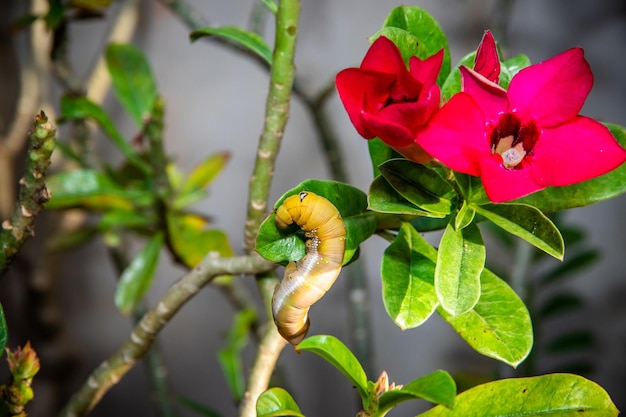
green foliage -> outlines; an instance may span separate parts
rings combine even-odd
[[[281,388],[271,388],[260,395],[257,401],[256,408],[257,417],[276,417],[283,416],[304,417],[295,401],[287,391]]]
[[[8,339],[8,329],[4,312],[4,310],[1,304],[0,305],[0,355],[1,357],[3,353],[4,354]]]
[[[368,238],[375,232],[376,220],[372,214],[367,212],[367,202],[366,195],[361,191],[349,185],[333,181],[307,180],[288,191],[276,202],[275,209],[281,205],[286,198],[304,190],[312,192],[329,200],[339,211],[345,224],[347,233],[346,248],[344,259],[344,263],[349,262],[357,252],[359,244]],[[256,243],[256,251],[265,258],[271,261],[284,264],[290,261],[294,261],[303,257],[305,253],[305,241],[294,234],[286,234],[278,229],[275,223],[275,210],[273,210],[260,227]]]
[[[581,415],[599,417],[618,416],[618,411],[610,400],[608,394],[599,386],[593,382],[576,375],[562,374],[554,374],[528,378],[507,379],[492,382],[477,386],[458,395],[453,410],[440,405],[418,416],[423,417],[478,417],[513,416],[549,416],[560,417]]]
[[[245,309],[237,313],[227,337],[227,345],[218,351],[218,360],[226,379],[228,385],[232,394],[236,401],[240,401],[244,395],[245,387],[245,375],[243,362],[241,356],[241,352],[248,343],[248,335],[250,331],[252,323],[256,320],[256,311],[252,309]]]
[[[270,65],[272,64],[272,51],[262,37],[255,33],[233,26],[222,26],[224,27],[214,28],[208,27],[193,31],[190,35],[190,38],[192,42],[204,37],[217,36],[232,41],[241,46],[249,50],[261,58]]]
[[[152,237],[123,272],[116,287],[115,298],[115,303],[120,312],[125,315],[130,314],[149,287],[154,277],[159,257],[163,244],[163,235],[159,233]]]
[[[145,120],[150,114],[157,96],[157,87],[148,62],[142,52],[133,45],[113,43],[106,48],[105,57],[107,67],[111,77],[114,91],[117,97],[138,127],[142,127]]]

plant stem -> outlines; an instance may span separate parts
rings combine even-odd
[[[270,379],[281,351],[287,343],[285,339],[279,334],[275,326],[271,325],[267,329],[262,339],[258,349],[250,375],[248,385],[241,404],[240,413],[240,417],[254,417],[257,415],[256,410],[256,402],[261,393],[267,389]]]
[[[44,204],[50,199],[50,194],[45,185],[45,176],[55,144],[55,128],[49,121],[47,117],[42,110],[35,118],[34,126],[29,135],[29,143],[25,173],[24,177],[19,181],[20,185],[18,199],[10,218],[2,222],[0,233],[0,276],[2,276],[17,253],[26,240],[34,235],[34,227],[35,221]]]
[[[181,307],[193,297],[202,288],[217,276],[227,274],[254,274],[273,269],[276,265],[256,255],[226,258],[221,258],[211,253],[191,271],[171,286],[159,302],[146,313],[135,327],[130,336],[112,356],[100,364],[91,374],[83,385],[70,400],[58,416],[69,417],[76,417],[85,415],[97,404],[105,393],[115,384],[143,357],[148,353],[158,334]]]
[[[247,217],[244,234],[244,248],[249,252],[253,250],[257,233],[260,225],[267,213],[268,198],[276,159],[289,115],[290,100],[295,71],[294,60],[300,3],[298,0],[288,0],[280,3],[276,19],[276,33],[273,57],[273,62],[270,73],[270,84],[266,103],[264,128],[257,149],[257,157],[249,185],[249,191]]]

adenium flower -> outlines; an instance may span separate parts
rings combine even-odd
[[[500,63],[497,50],[496,43],[491,31],[487,30],[484,34],[482,39],[477,49],[475,59],[474,70],[492,82],[498,83],[500,72]]]
[[[605,126],[592,119],[578,114],[593,84],[593,76],[581,48],[573,48],[545,61],[520,70],[511,80],[508,92],[479,73],[466,67],[461,67],[462,91],[451,98],[433,117],[428,126],[418,137],[419,144],[431,155],[453,170],[480,177],[489,199],[495,202],[503,202],[522,197],[550,186],[565,186],[584,181],[607,173],[626,161],[626,153]]]
[[[349,68],[339,72],[336,78],[336,86],[341,100],[350,118],[360,135],[367,139],[378,137],[387,144],[408,158],[417,162],[429,162],[431,158],[414,139],[440,105],[440,90],[436,82],[443,59],[443,50],[425,60],[415,57],[411,57],[408,70],[397,47],[389,38],[381,36],[375,40],[366,54],[359,68]]]

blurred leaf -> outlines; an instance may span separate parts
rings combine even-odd
[[[243,362],[241,356],[241,350],[248,344],[248,335],[251,324],[256,320],[256,311],[252,309],[246,309],[238,312],[235,316],[234,321],[227,338],[227,346],[218,351],[218,360],[234,399],[238,402],[242,399],[245,389],[245,376]]]
[[[560,260],[563,260],[564,248],[563,239],[555,225],[539,210],[534,207],[524,204],[488,204],[484,205],[472,205],[475,211],[506,231],[523,239],[552,256]]]
[[[180,396],[176,396],[176,401],[187,408],[203,416],[208,417],[222,417],[222,415],[210,408],[192,399]]]
[[[379,166],[380,171],[390,185],[403,197],[421,209],[429,213],[430,217],[444,217],[451,212],[453,203],[456,201],[456,194],[450,184],[434,170],[405,159],[392,159]]]
[[[274,417],[285,416],[304,417],[295,401],[287,391],[279,387],[275,387],[267,390],[260,395],[256,404],[256,409],[257,417]]]
[[[83,226],[71,231],[53,235],[46,240],[46,249],[53,252],[56,251],[60,251],[75,248],[83,245],[100,234],[100,231],[97,227]]]
[[[44,18],[44,20],[48,29],[53,30],[57,29],[60,24],[64,21],[65,15],[65,6],[61,0],[48,0],[49,8],[47,13]]]
[[[36,21],[41,17],[35,14],[27,13],[28,14],[21,15],[15,18],[9,23],[7,28],[10,34],[14,34],[20,31],[29,27]]]
[[[457,213],[454,219],[454,230],[460,230],[470,225],[473,221],[475,217],[475,211],[468,205],[466,200],[464,200],[461,207]]]
[[[412,215],[427,215],[428,212],[417,207],[399,194],[387,181],[381,174],[372,181],[368,194],[368,209],[381,213]]]
[[[382,293],[383,302],[388,315],[403,330],[419,326],[430,317],[439,303],[433,287],[433,282],[436,264],[423,253],[434,250],[410,224],[404,223],[395,239],[385,250],[381,263]]]
[[[53,196],[45,207],[54,209],[76,207],[87,207],[95,210],[124,209],[129,210],[137,206],[146,206],[152,203],[153,197],[149,190],[127,189],[121,187],[104,174],[91,170],[84,169],[80,170],[65,171],[55,174],[49,177],[46,184]]]
[[[366,374],[358,360],[350,350],[338,339],[332,336],[326,335],[314,335],[303,340],[297,347],[297,351],[308,351],[316,354],[320,356],[344,374],[356,388],[363,401],[367,401],[369,396],[368,391],[368,383]]]
[[[5,352],[8,340],[8,329],[4,312],[2,305],[0,303],[0,356],[2,356]]]
[[[452,409],[456,394],[456,385],[454,380],[447,372],[440,370],[436,371],[405,384],[399,389],[390,390],[383,393],[378,400],[379,410],[388,410],[394,407],[401,402],[414,399],[424,399],[436,404],[441,404]]]
[[[440,405],[432,408],[418,417],[476,417],[517,416],[522,417],[537,416],[550,416],[559,417],[583,415],[587,417],[610,417],[618,415],[618,411],[605,390],[595,383],[577,375],[565,374],[554,374],[535,377],[506,379],[491,382],[474,387],[460,394],[456,398],[454,408],[450,409]]]
[[[544,320],[565,313],[574,311],[582,308],[584,305],[583,299],[576,294],[560,292],[549,298],[539,310],[538,313],[539,317]]]
[[[99,223],[100,230],[108,230],[113,228],[122,229],[129,229],[145,227],[156,223],[157,219],[152,216],[137,211],[115,210],[104,212]]]
[[[139,156],[130,144],[119,132],[109,117],[100,106],[83,97],[76,97],[64,96],[61,100],[61,117],[65,119],[92,119],[96,121],[105,134],[109,137],[127,159],[139,168],[146,174],[150,175],[152,171],[150,166]]]
[[[303,257],[305,253],[305,242],[295,234],[286,234],[278,230],[275,221],[275,211],[284,201],[288,197],[304,190],[312,192],[329,200],[340,212],[347,231],[346,248],[344,256],[344,264],[351,260],[357,252],[359,244],[368,238],[375,232],[376,220],[373,214],[367,211],[367,197],[362,191],[349,185],[334,181],[314,180],[306,180],[285,193],[275,204],[274,209],[261,225],[256,239],[256,251],[267,260],[285,265],[289,261],[295,261]]]
[[[209,27],[196,30],[191,32],[190,37],[192,42],[200,38],[207,36],[217,36],[234,42],[253,52],[271,65],[272,63],[272,51],[263,38],[256,33],[250,32],[238,27],[232,26],[222,26],[224,27],[214,28]]]
[[[152,237],[123,272],[117,285],[115,296],[115,303],[120,312],[125,315],[130,314],[140,299],[150,286],[156,270],[160,251],[164,241],[162,233],[157,233]]]
[[[554,282],[563,278],[572,277],[574,273],[583,269],[591,265],[599,259],[600,255],[600,251],[593,249],[589,249],[570,257],[565,258],[564,262],[558,265],[547,273],[541,278],[541,283],[544,285]]]
[[[440,307],[437,311],[472,348],[479,353],[516,367],[528,356],[533,344],[533,334],[532,325],[529,313],[524,303],[507,284],[488,270],[484,269],[481,276],[481,296],[473,310],[458,316],[452,316]]]
[[[439,247],[434,279],[434,287],[441,306],[449,313],[456,316],[470,311],[477,303],[481,293],[480,278],[485,262],[486,252],[479,229],[473,222],[464,229],[456,230],[449,224],[446,228],[441,240]]]
[[[568,332],[558,336],[544,347],[546,351],[553,354],[560,354],[590,349],[595,343],[595,339],[592,333],[586,330],[580,330],[576,331]]]
[[[178,209],[188,206],[198,201],[206,196],[206,188],[222,170],[230,157],[230,153],[222,152],[211,155],[194,168],[192,172],[185,178],[182,181],[174,203],[174,207]]]
[[[141,50],[130,44],[110,43],[106,49],[105,58],[108,70],[111,76],[114,92],[126,110],[131,116],[138,127],[143,127],[144,119],[150,115],[157,95],[157,87],[149,63]]]
[[[599,177],[573,185],[561,187],[549,187],[543,190],[518,200],[515,202],[525,203],[536,207],[545,212],[550,212],[585,206],[610,199],[623,194],[626,192],[626,162],[612,171]],[[626,147],[626,128],[615,124],[605,123],[606,125],[622,147]]]
[[[111,0],[70,0],[70,4],[75,7],[81,8],[92,9],[100,9],[108,7],[111,4]]]
[[[278,6],[275,0],[262,0],[263,3],[268,9],[271,13],[276,14],[278,10]]]
[[[166,216],[170,242],[177,256],[190,268],[194,267],[210,252],[216,252],[225,257],[229,257],[234,255],[226,234],[222,231],[218,229],[205,229],[207,221],[200,216],[189,213],[170,213]]]
[[[447,77],[450,71],[450,52],[448,46],[448,42],[444,33],[436,19],[425,10],[414,6],[400,6],[395,8],[389,13],[384,22],[382,32],[386,29],[393,28],[398,28],[406,31],[415,37],[419,43],[419,49],[417,55],[420,59],[425,59],[437,53],[439,50],[444,49],[444,57],[440,73],[437,81],[440,86]]]

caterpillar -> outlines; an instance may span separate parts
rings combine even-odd
[[[294,223],[302,229],[307,239],[305,256],[296,262],[291,262],[286,266],[283,279],[274,292],[272,300],[272,309],[273,317],[279,332],[288,342],[295,346],[303,340],[308,331],[310,323],[308,315],[310,307],[322,297],[334,283],[340,272],[343,262],[346,240],[346,228],[338,210],[330,201],[309,191],[303,191],[298,194],[290,196],[276,209],[275,222],[278,228],[283,229]]]

